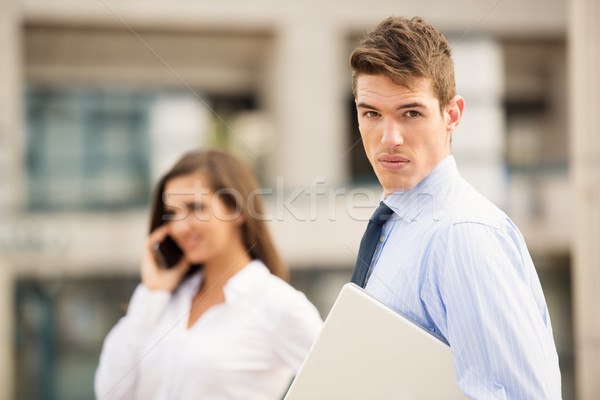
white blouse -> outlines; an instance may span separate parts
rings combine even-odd
[[[95,393],[98,400],[121,399],[242,399],[273,400],[280,399],[322,328],[322,320],[317,310],[303,294],[269,272],[261,261],[254,260],[229,280],[224,287],[225,302],[209,308],[191,328],[187,330],[188,318],[192,299],[200,284],[203,275],[199,273],[184,281],[174,293],[163,291],[150,291],[140,283],[132,297],[127,314],[118,322],[105,339],[95,379]]]

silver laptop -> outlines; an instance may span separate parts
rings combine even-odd
[[[450,348],[443,340],[379,301],[354,284],[348,283],[342,289],[326,320],[322,331],[312,347],[299,372],[292,383],[284,400],[311,400],[315,399],[340,400],[364,399],[393,400],[442,399],[446,400],[465,399],[457,387]]]

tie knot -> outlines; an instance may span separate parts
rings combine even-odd
[[[382,201],[370,219],[370,222],[375,224],[381,226],[387,221],[388,221],[393,213],[393,211]]]

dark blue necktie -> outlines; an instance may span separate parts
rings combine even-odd
[[[351,281],[359,286],[364,287],[371,261],[377,245],[377,243],[380,239],[383,224],[389,219],[393,212],[389,207],[380,201],[380,205],[376,210],[370,219],[368,225],[361,241],[358,255]]]

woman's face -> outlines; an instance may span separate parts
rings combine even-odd
[[[202,174],[194,173],[173,178],[166,182],[163,200],[170,230],[170,235],[184,252],[189,262],[193,264],[206,264],[226,258],[228,251],[236,241],[242,241],[241,226],[243,219],[240,212],[226,207],[222,199],[222,195],[216,194],[211,191],[209,183]]]

